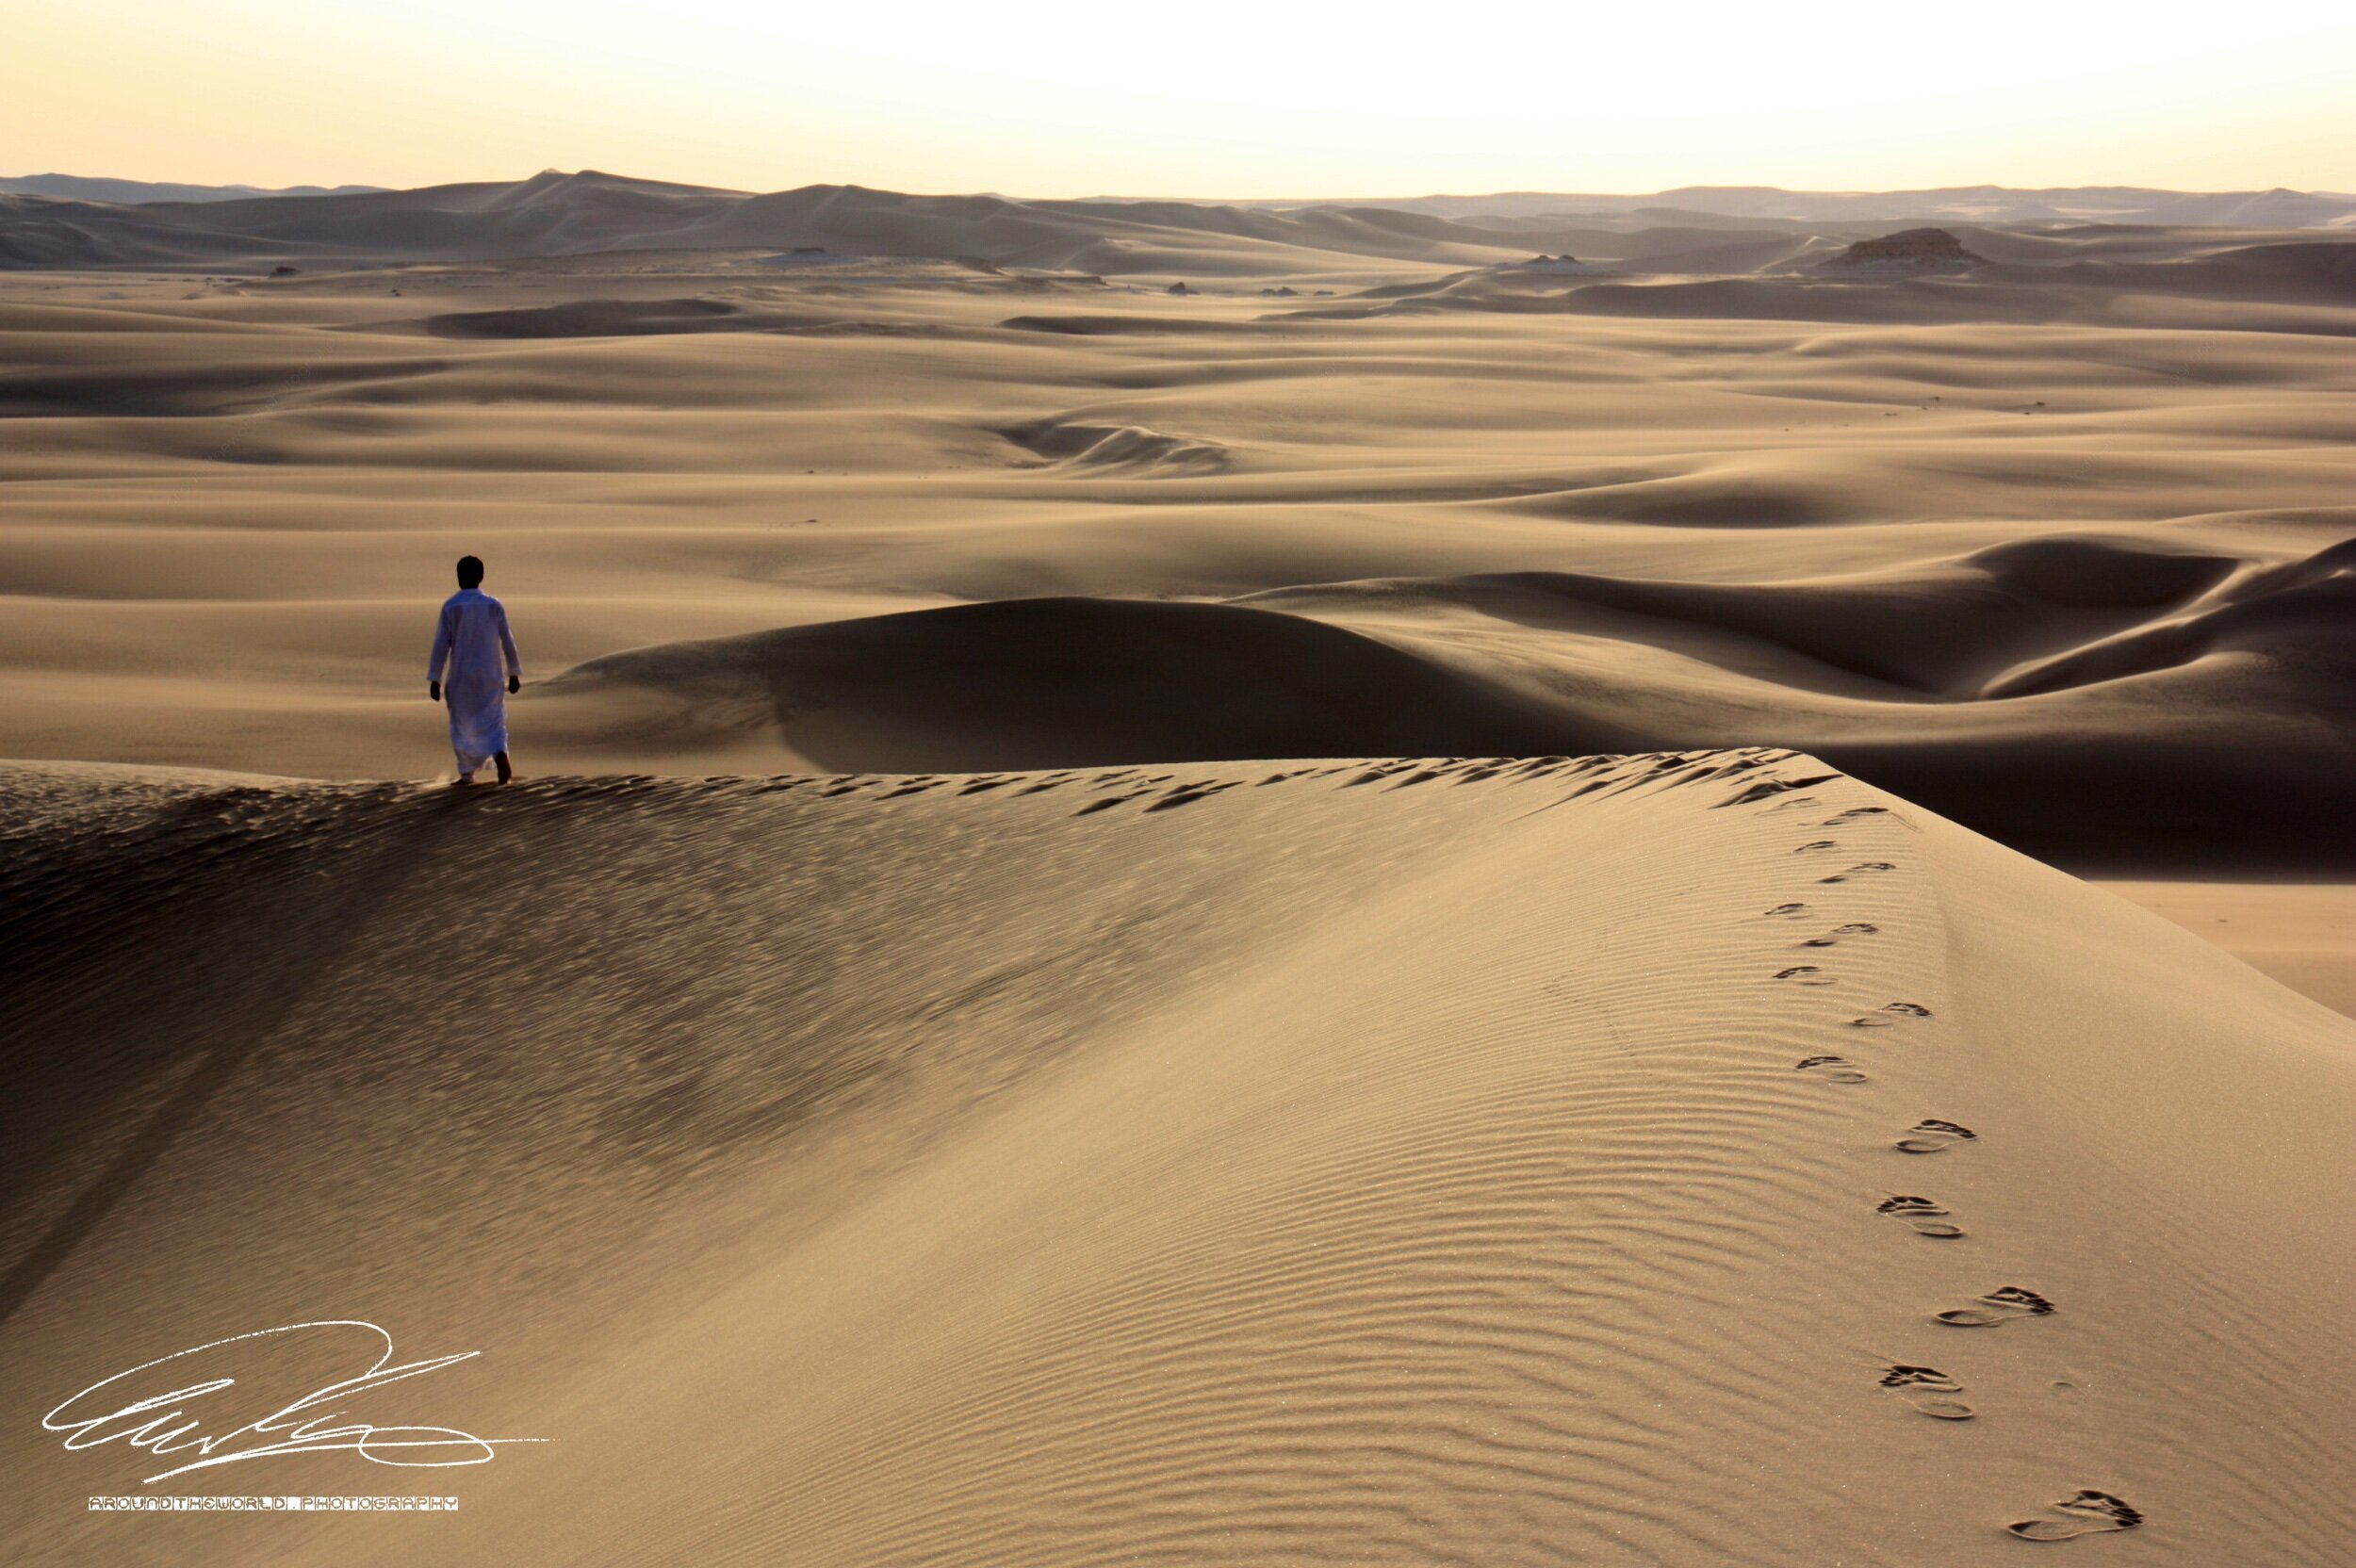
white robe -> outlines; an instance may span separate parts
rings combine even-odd
[[[470,777],[488,759],[509,747],[504,712],[505,678],[520,678],[520,662],[501,602],[477,589],[464,589],[450,596],[442,607],[429,663],[429,681],[439,680],[449,714],[450,742],[462,778]]]

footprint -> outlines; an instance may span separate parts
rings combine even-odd
[[[1824,986],[1835,983],[1832,977],[1816,965],[1799,965],[1776,972],[1773,978],[1781,981],[1792,981],[1797,984],[1808,986]]]
[[[1890,872],[1896,869],[1894,863],[1883,862],[1865,862],[1850,868],[1845,872],[1825,876],[1820,879],[1820,883],[1828,884],[1842,883],[1860,876]]]
[[[2144,1522],[2141,1512],[2114,1494],[2084,1488],[2070,1498],[2051,1506],[2059,1518],[2044,1518],[2017,1522],[2006,1527],[2007,1532],[2023,1539],[2041,1542],[2063,1541],[2086,1534],[2135,1528]]]
[[[1880,929],[1873,924],[1863,923],[1854,923],[1837,927],[1827,934],[1804,941],[1801,945],[1808,947],[1828,947],[1837,945],[1842,938],[1874,934]]]
[[[1791,916],[1805,911],[1808,906],[1802,903],[1789,903],[1774,906],[1762,912],[1765,917],[1771,918]]]
[[[1920,1121],[1893,1145],[1897,1150],[1912,1154],[1931,1154],[1940,1152],[1959,1141],[1976,1140],[1977,1134],[1959,1124],[1937,1119],[1925,1119]]]
[[[1837,1055],[1820,1055],[1808,1058],[1794,1064],[1796,1070],[1813,1071],[1828,1082],[1843,1084],[1856,1084],[1869,1081],[1867,1074],[1857,1070],[1844,1058]]]
[[[1796,854],[1816,853],[1840,847],[1836,841],[1827,840],[1812,841],[1796,847],[1792,853]]]
[[[1941,1420],[1967,1420],[1976,1413],[1971,1406],[1954,1396],[1962,1393],[1961,1385],[1935,1368],[1891,1364],[1879,1380],[1879,1386],[1895,1391],[1912,1410]]]
[[[1951,1310],[1934,1315],[1934,1320],[1948,1326],[1962,1327],[1998,1326],[2019,1318],[2050,1315],[2057,1310],[2050,1300],[2035,1292],[2019,1287],[2005,1286],[1980,1296],[1975,1306]]]
[[[1891,1196],[1877,1206],[1876,1212],[1900,1219],[1919,1234],[1937,1239],[1955,1239],[1964,1236],[1963,1229],[1942,1218],[1950,1212],[1922,1196]]]
[[[1830,825],[1874,814],[1888,814],[1890,808],[1874,806],[1869,806],[1850,808],[1828,818],[1823,825]]]
[[[1889,1026],[1903,1018],[1925,1019],[1933,1016],[1929,1009],[1919,1004],[1907,1002],[1887,1004],[1879,1012],[1848,1021],[1847,1027],[1867,1028]]]

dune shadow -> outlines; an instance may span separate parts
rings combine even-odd
[[[216,1036],[164,1098],[124,1138],[101,1168],[0,1277],[0,1325],[8,1321],[98,1229],[312,992],[338,967],[368,917],[428,862],[431,846],[472,803],[463,792],[426,795],[416,803],[416,817],[379,833],[364,864],[337,881],[326,905],[303,921],[208,922],[213,930],[261,929],[285,939],[273,942],[268,959],[236,970],[240,983],[225,988],[237,1004],[214,1009],[203,1028]],[[20,1145],[13,1182],[20,1193],[33,1194],[94,1128],[89,1121],[61,1117],[28,1160]],[[155,1005],[149,1014],[169,1029],[189,1015],[186,1005]],[[215,955],[215,966],[237,964],[239,955],[227,950]],[[252,879],[265,896],[275,890],[269,876]],[[183,855],[206,858],[208,845],[188,845]],[[87,890],[93,901],[105,902],[104,885]],[[196,996],[198,1016],[216,996]],[[321,831],[329,818],[309,825]]]

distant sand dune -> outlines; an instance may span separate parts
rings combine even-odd
[[[794,754],[846,768],[1033,767],[1262,755],[1283,739],[1298,753],[1575,752],[1739,736],[1772,701],[1775,729],[2024,843],[2069,857],[2118,858],[2138,838],[2193,856],[2261,856],[2286,864],[2348,855],[2356,836],[2331,803],[2344,792],[2349,742],[2290,716],[2332,711],[2356,672],[2356,610],[2345,545],[2302,564],[2251,575],[2229,558],[2096,538],[2053,537],[1996,547],[1953,562],[1937,574],[1889,573],[1781,585],[1651,581],[1547,572],[1305,586],[1247,596],[1235,607],[1075,598],[1023,600],[907,613],[600,657],[548,686],[548,718],[571,744],[614,746],[641,727],[689,751],[770,731]],[[2186,741],[2237,731],[2267,738],[2195,760]],[[1447,629],[1464,614],[1528,633],[1506,643]],[[1644,645],[1665,656],[1650,670],[1624,659]],[[1602,638],[1618,668],[1580,651]]]
[[[1222,321],[1128,314],[1072,313],[1053,315],[1026,314],[1007,318],[999,325],[1010,330],[1086,336],[1107,335],[1143,335],[1232,333],[1235,325]]]
[[[567,672],[548,687],[552,720],[628,727],[641,722],[646,705],[606,695],[634,688],[661,694],[660,707],[689,729],[698,704],[728,727],[757,720],[778,726],[788,746],[861,769],[1041,767],[1266,756],[1279,740],[1301,755],[1498,751],[1548,727],[1539,703],[1347,629],[1253,608],[1069,598],[960,606],[609,655]],[[1591,727],[1587,750],[1617,740],[1612,728]]]
[[[1438,268],[1484,268],[1539,253],[1566,253],[1651,270],[1737,273],[1809,262],[1888,230],[1934,221],[1970,237],[1973,225],[2079,223],[2117,233],[2175,225],[2246,231],[2326,229],[2356,222],[2356,197],[2286,191],[2194,196],[2161,191],[1807,193],[1699,189],[1652,198],[1519,195],[1379,202],[1231,203],[1140,200],[1042,201],[988,195],[929,196],[834,185],[755,194],[584,172],[548,171],[523,181],[313,194],[252,193],[123,205],[105,198],[143,194],[102,182],[0,181],[0,268],[207,266],[250,267],[265,262],[460,262],[657,250],[818,247],[847,254],[980,258],[998,266],[1240,277],[1319,270],[1350,259]]]
[[[1167,433],[1137,425],[1108,425],[1048,418],[1004,428],[1001,432],[1010,442],[1045,459],[1086,468],[1107,468],[1161,472],[1215,473],[1227,468],[1230,453],[1222,444]]]
[[[719,300],[689,298],[660,301],[583,301],[521,310],[450,313],[428,318],[422,325],[436,335],[489,338],[579,337],[738,330],[744,314],[737,305]]]
[[[2300,670],[2312,678],[2356,670],[2356,539],[2321,550],[2307,561],[2250,573],[2209,597],[2190,614],[2136,629],[2012,674],[1988,690],[1989,697],[2023,695],[2181,667],[2224,651],[2252,655],[2276,668]]]
[[[1508,619],[1545,622],[1530,595],[1559,600],[1565,624],[1577,622],[1579,606],[1623,611],[1693,629],[1742,633],[1869,680],[1950,700],[2018,694],[1985,691],[1985,678],[2057,644],[2073,646],[2108,629],[2139,626],[2227,575],[2238,563],[2221,558],[2150,550],[2120,542],[2054,537],[1998,547],[1962,558],[1936,574],[1890,573],[1785,584],[1680,583],[1552,573],[1508,574],[1423,585],[1395,581],[1280,590],[1251,601],[1273,606],[1341,604],[1368,592],[1393,610],[1420,588]]]
[[[1263,755],[1588,751],[1787,743],[2075,870],[2255,876],[2356,865],[2346,545],[2356,533],[2346,348],[2356,307],[2331,301],[2348,243],[2249,230],[1943,220],[1988,266],[1944,279],[1752,275],[1638,281],[1644,260],[1750,242],[1742,217],[1655,213],[1583,231],[1621,240],[1621,282],[1519,266],[1565,245],[1502,222],[1482,257],[1399,260],[1284,250],[1289,301],[1220,269],[1282,234],[1446,250],[1437,216],[813,191],[751,199],[576,175],[434,194],[454,231],[514,223],[516,242],[626,240],[656,213],[733,244],[244,278],[14,272],[0,276],[0,568],[16,593],[0,632],[0,752],[352,776],[431,776],[447,764],[418,680],[420,621],[459,553],[483,554],[515,611],[531,679],[515,709],[527,771],[1074,766]],[[394,225],[421,197],[399,192],[188,206],[188,222]],[[1082,242],[1130,245],[1134,266],[1186,223],[1212,267],[1137,277],[1044,270]],[[1649,315],[1594,315],[1577,290],[1641,294]],[[1773,319],[1787,301],[1830,300],[1857,319]],[[2137,282],[2225,270],[2232,287]]]

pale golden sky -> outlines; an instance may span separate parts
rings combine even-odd
[[[2270,0],[2218,5],[1807,0],[1355,4],[1166,0],[1088,6],[690,0],[0,0],[0,175],[53,172],[203,183],[418,185],[581,168],[761,190],[841,181],[901,189],[1034,195],[1361,196],[1523,189],[1641,192],[1690,183],[1873,189],[1967,183],[2356,189],[2356,6]]]

